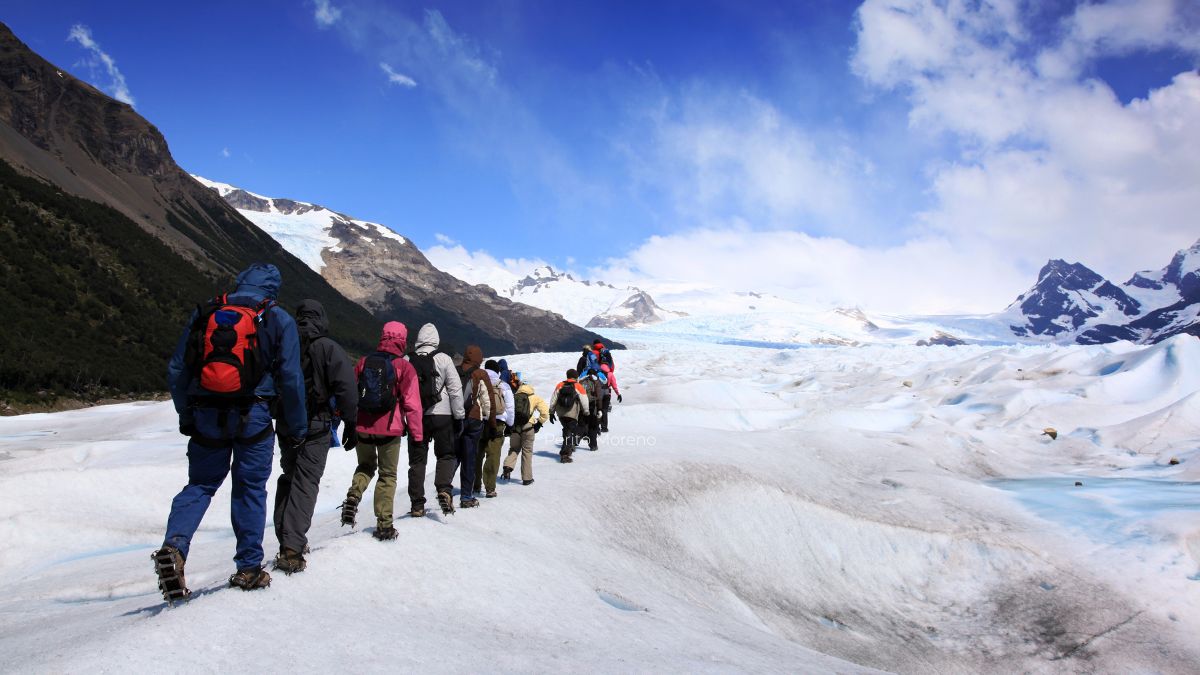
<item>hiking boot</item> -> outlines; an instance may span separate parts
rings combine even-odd
[[[443,515],[452,515],[455,511],[451,493],[446,491],[438,493],[437,498],[442,511]]]
[[[394,527],[389,525],[390,526],[378,526],[372,534],[374,538],[380,541],[387,541],[396,539],[398,535]]]
[[[257,567],[244,569],[239,571],[230,577],[229,584],[232,587],[238,587],[245,591],[249,591],[269,587],[271,582],[271,576],[260,566]]]
[[[505,467],[502,472],[501,479],[506,481],[510,480],[512,469]]]
[[[152,553],[159,589],[168,604],[188,601],[191,592],[186,587],[184,575],[184,561],[180,552],[173,547],[164,545],[161,549]]]
[[[534,479],[530,479],[526,480],[523,480],[522,483],[523,486],[527,486],[532,484],[534,483]]]
[[[478,507],[479,503],[478,499],[471,497],[473,498],[461,499],[460,500],[459,508],[471,508]]]
[[[279,570],[288,575],[304,571],[306,568],[306,561],[302,554],[291,549],[287,548],[282,548],[274,560],[273,565],[274,569]]]
[[[357,511],[359,500],[348,496],[342,504],[341,521],[341,526],[346,526],[355,527]]]
[[[495,490],[490,490],[485,493],[485,497],[488,498],[493,498],[497,496],[497,494]]]
[[[411,509],[409,513],[410,518],[422,518],[427,514],[423,505],[414,505]]]
[[[571,455],[567,454],[565,455],[561,455],[560,458],[560,462],[563,463],[569,463],[573,462]]]

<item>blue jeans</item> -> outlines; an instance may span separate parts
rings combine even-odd
[[[480,420],[466,419],[464,423],[464,430],[458,441],[457,459],[459,463],[460,483],[460,499],[472,499],[474,492],[473,485],[475,478],[476,461],[479,440],[484,426]]]
[[[214,495],[232,470],[231,520],[237,543],[235,561],[238,570],[260,567],[264,556],[262,544],[266,521],[266,484],[271,474],[275,439],[270,430],[271,420],[267,402],[254,402],[246,412],[244,427],[241,410],[231,409],[225,413],[213,408],[197,408],[194,412],[196,430],[204,441],[193,438],[188,445],[188,485],[173,499],[164,544],[177,548],[186,560],[192,539]],[[260,436],[260,441],[247,441]]]

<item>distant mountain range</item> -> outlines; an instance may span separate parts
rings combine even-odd
[[[1037,340],[1093,344],[1124,340],[1142,343],[1154,343],[1180,333],[1200,334],[1200,240],[1190,248],[1178,251],[1163,269],[1137,272],[1129,280],[1118,286],[1082,264],[1051,259],[1042,269],[1034,286],[1024,293],[996,318],[1007,321],[1015,336]]]
[[[686,316],[684,312],[666,310],[659,306],[647,291],[634,287],[618,287],[602,281],[580,280],[570,273],[558,270],[549,265],[539,266],[523,277],[498,267],[480,267],[462,263],[444,264],[445,271],[468,283],[486,285],[496,291],[500,296],[557,313],[576,325],[594,328],[638,328]]]
[[[317,204],[256,194],[234,186],[195,176],[197,180],[278,241],[344,295],[372,312],[377,318],[402,320],[413,331],[426,322],[437,324],[444,346],[461,350],[469,343],[479,344],[487,354],[504,354],[533,351],[572,351],[599,337],[554,313],[504,297],[485,286],[472,285],[434,267],[411,241],[381,224],[360,220]]]

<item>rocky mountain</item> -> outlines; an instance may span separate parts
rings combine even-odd
[[[10,313],[0,346],[0,388],[12,393],[96,389],[137,391],[165,389],[165,363],[189,310],[205,298],[227,287],[235,273],[254,260],[274,263],[284,276],[280,302],[287,307],[308,296],[323,301],[340,336],[352,350],[372,347],[379,323],[216,195],[196,182],[176,164],[161,133],[127,104],[116,101],[35,54],[4,25],[0,24],[0,242],[0,269],[6,306],[22,308],[18,320]]]
[[[548,265],[540,266],[522,278],[502,269],[482,268],[460,263],[443,263],[447,272],[471,284],[483,284],[492,288],[502,297],[557,313],[576,325],[593,328],[625,328],[642,327],[685,316],[684,312],[673,312],[658,306],[648,292],[635,287],[619,287],[600,281],[582,280],[567,272],[559,271]]]
[[[469,284],[435,268],[411,241],[380,224],[359,220],[316,204],[259,195],[233,186],[196,177],[202,184],[272,236],[347,297],[369,310],[381,320],[398,319],[413,331],[426,322],[436,323],[445,346],[461,350],[469,343],[479,344],[487,354],[571,350],[600,336],[564,320],[560,315],[502,297],[489,287]]]
[[[1177,252],[1167,266],[1160,270],[1138,272],[1119,287],[1082,264],[1053,260],[1041,269],[1037,283],[1019,298],[1001,315],[1010,319],[1010,328],[1015,335],[1025,338],[1041,337],[1057,342],[1074,342],[1092,344],[1124,340],[1146,343],[1156,342],[1179,333],[1200,334],[1200,240],[1190,248]]]

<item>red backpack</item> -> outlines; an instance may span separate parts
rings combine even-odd
[[[251,397],[266,371],[260,349],[259,332],[265,321],[266,311],[275,303],[266,299],[255,308],[228,303],[227,295],[221,295],[200,308],[191,329],[185,360],[204,395],[224,397]]]

